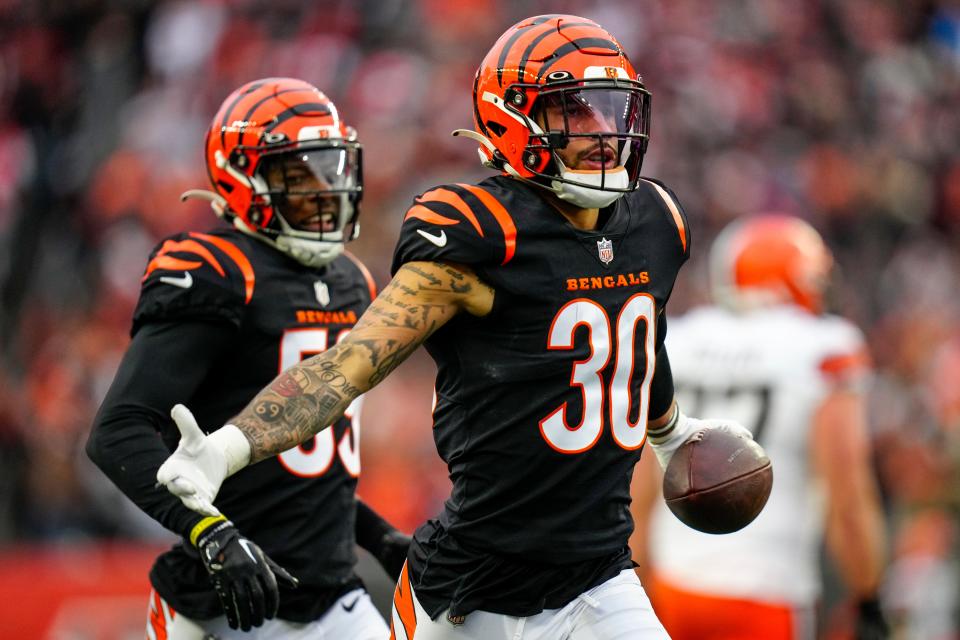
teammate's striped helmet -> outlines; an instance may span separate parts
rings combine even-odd
[[[475,132],[466,132],[481,144],[481,157],[485,164],[521,178],[532,180],[580,206],[604,206],[638,186],[641,163],[648,144],[650,120],[650,96],[617,40],[596,22],[572,15],[539,15],[522,21],[509,28],[492,47],[478,68],[474,88]],[[572,138],[595,138],[602,149],[605,144],[617,150],[619,161],[615,168],[596,171],[576,171],[566,167],[555,151],[565,148]],[[585,110],[599,115],[608,126],[586,131],[569,126],[572,114]],[[544,114],[548,106],[563,116],[549,123]]]
[[[357,220],[362,192],[361,149],[354,130],[342,121],[335,105],[319,89],[304,81],[291,78],[265,78],[245,84],[227,97],[211,123],[206,140],[206,167],[216,194],[207,194],[217,212],[243,230],[256,235],[307,266],[323,266],[342,252],[344,243],[357,237],[359,230]],[[306,203],[312,203],[306,219],[294,219],[293,210],[302,211]],[[204,195],[195,191],[184,195]]]
[[[773,304],[792,303],[815,313],[822,311],[824,293],[833,264],[833,256],[816,230],[805,221],[789,215],[772,213],[733,222],[724,229],[714,242],[710,255],[710,272],[714,298],[718,303],[737,309],[742,309]]]

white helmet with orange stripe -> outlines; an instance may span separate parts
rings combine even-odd
[[[800,218],[784,214],[770,213],[734,222],[722,231],[713,244],[710,255],[710,277],[714,299],[721,305],[740,310],[776,304],[794,304],[816,314],[822,311],[823,297],[833,265],[833,256],[816,230]]]

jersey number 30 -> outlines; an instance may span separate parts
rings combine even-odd
[[[311,450],[299,445],[281,453],[278,457],[281,463],[290,473],[302,477],[315,477],[324,474],[332,465],[335,455],[339,456],[344,468],[351,476],[356,477],[360,474],[359,439],[360,431],[359,416],[362,397],[357,397],[343,415],[352,423],[337,443],[333,427],[326,429],[314,436]],[[279,371],[283,371],[304,359],[325,351],[328,347],[328,337],[329,331],[325,328],[303,328],[287,330],[281,339]],[[337,337],[337,343],[347,334],[345,329]]]
[[[629,451],[641,447],[645,440],[650,386],[655,366],[655,301],[649,294],[641,293],[631,297],[619,311],[613,335],[610,318],[604,308],[592,300],[578,299],[568,302],[555,316],[550,329],[547,347],[551,350],[569,350],[574,348],[574,338],[579,327],[585,327],[590,349],[590,357],[573,363],[570,384],[580,386],[583,410],[579,424],[571,425],[568,420],[568,410],[566,401],[540,421],[540,430],[547,443],[557,451],[568,454],[581,453],[593,447],[601,436],[604,411],[608,411],[613,438],[620,447]],[[641,367],[644,371],[638,397],[634,397],[630,380]],[[614,359],[613,375],[608,388],[604,384],[602,373],[609,363],[612,355]],[[637,337],[642,340],[641,352],[645,358],[645,363],[634,362],[638,350]],[[636,421],[630,421],[630,408],[639,403]],[[642,323],[642,332],[637,336]]]

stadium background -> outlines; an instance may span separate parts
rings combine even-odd
[[[955,0],[555,0],[418,0],[294,1],[0,0],[0,638],[142,638],[147,567],[154,552],[171,538],[132,507],[84,457],[82,449],[92,417],[121,357],[146,255],[158,237],[177,230],[215,226],[213,215],[202,203],[178,203],[181,191],[206,185],[200,145],[212,113],[232,88],[269,74],[300,76],[326,91],[360,132],[366,159],[361,239],[350,247],[384,285],[401,215],[414,195],[435,184],[483,177],[472,142],[449,137],[450,130],[471,125],[470,91],[474,69],[491,43],[513,21],[537,13],[569,12],[591,17],[615,32],[654,95],[652,141],[643,172],[667,181],[682,198],[694,230],[694,251],[671,303],[674,314],[706,299],[704,253],[719,227],[739,215],[766,210],[792,211],[813,221],[834,247],[843,273],[832,302],[867,331],[878,369],[870,410],[893,562],[883,596],[902,639],[958,638],[960,444],[960,4]],[[430,438],[431,364],[420,354],[369,396],[364,418],[362,496],[407,531],[437,510],[449,487]],[[824,637],[841,638],[847,622],[842,591],[828,574]],[[389,588],[375,569],[369,569],[374,589]]]

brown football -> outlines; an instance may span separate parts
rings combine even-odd
[[[772,489],[773,475],[771,463],[761,446],[752,440],[720,429],[705,429],[691,437],[675,452],[666,468],[663,483],[664,500],[672,512],[683,522],[692,528],[706,533],[721,534],[737,531],[752,522],[764,507]]]

